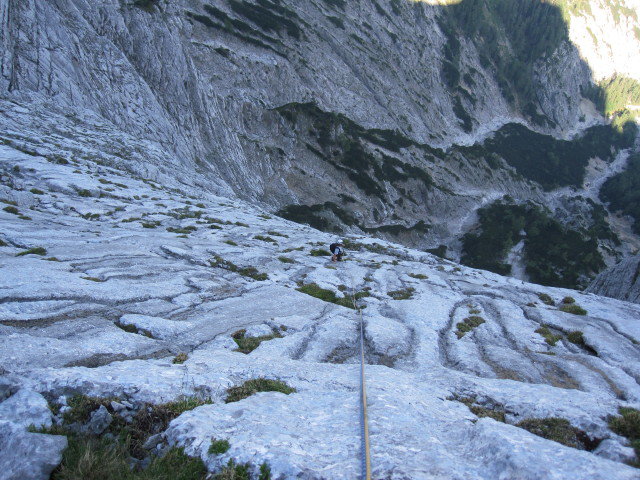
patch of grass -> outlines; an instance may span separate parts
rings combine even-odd
[[[415,289],[411,287],[408,287],[403,289],[392,291],[387,292],[387,295],[391,297],[392,299],[397,300],[407,300],[412,298],[415,291]]]
[[[538,298],[545,304],[550,306],[554,306],[556,304],[555,303],[551,297],[548,294],[544,293],[538,293]]]
[[[194,396],[183,396],[178,399],[174,401],[163,404],[156,406],[159,408],[165,409],[170,412],[174,414],[176,417],[180,415],[185,412],[201,406],[213,403],[211,399],[204,399]]]
[[[245,354],[249,354],[259,346],[262,342],[271,340],[275,338],[282,338],[282,335],[278,331],[274,329],[272,334],[255,337],[249,337],[245,336],[247,331],[243,329],[234,333],[232,337],[238,346],[238,348],[234,350]]]
[[[182,448],[172,448],[163,457],[153,457],[147,469],[133,472],[130,467],[130,453],[125,442],[119,442],[106,438],[99,438],[84,436],[68,435],[69,444],[64,452],[61,464],[52,474],[51,480],[105,480],[109,479],[132,480],[170,479],[175,480],[204,480],[207,475],[207,470],[201,459],[189,457],[185,454]]]
[[[587,315],[588,312],[577,304],[564,304],[560,306],[559,310],[563,312],[582,316]]]
[[[478,309],[473,308],[469,310],[469,314],[472,315],[477,315],[481,313],[482,312]]]
[[[331,256],[331,254],[328,250],[320,249],[313,249],[310,251],[310,255],[318,257],[319,256]]]
[[[259,272],[255,267],[240,267],[229,261],[224,259],[220,256],[216,256],[211,260],[209,261],[211,266],[215,268],[222,268],[229,271],[237,273],[243,276],[251,278],[257,281],[263,281],[268,279],[268,274]]]
[[[579,331],[572,331],[567,334],[567,340],[570,342],[580,346],[585,346],[585,344],[583,336],[583,332]]]
[[[101,406],[110,407],[111,401],[118,400],[117,398],[111,397],[104,398],[96,397],[92,397],[80,394],[76,394],[67,400],[67,405],[71,408],[63,414],[63,420],[65,424],[78,423],[84,423],[89,420],[91,413],[96,410]]]
[[[60,262],[60,260],[56,257],[48,257],[43,260],[55,262]]]
[[[162,223],[159,221],[155,221],[151,222],[142,222],[141,224],[143,228],[152,229],[156,228]]]
[[[4,247],[9,245],[4,241],[5,240],[0,239],[0,247]]]
[[[101,283],[106,281],[107,280],[95,277],[87,276],[83,276],[80,278],[94,282]]]
[[[640,410],[625,407],[621,407],[618,412],[620,416],[614,417],[609,420],[609,428],[614,432],[629,439],[636,452],[636,456],[640,459]]]
[[[283,250],[283,253],[287,253],[295,251],[303,251],[304,249],[304,247],[300,246],[302,247],[292,248],[294,247],[287,248]]]
[[[179,353],[179,354],[175,356],[172,362],[174,364],[182,364],[188,359],[188,355],[185,353]]]
[[[274,239],[272,237],[260,235],[256,235],[255,237],[254,235],[254,239],[260,240],[265,242],[277,244],[278,242]]]
[[[186,227],[179,228],[173,227],[168,227],[166,230],[169,232],[185,235],[187,235],[197,230],[197,227],[193,226],[188,226]]]
[[[421,280],[425,280],[429,278],[428,276],[423,274],[417,273],[409,273],[408,275],[413,278]]]
[[[478,316],[472,315],[472,316],[465,318],[462,322],[458,322],[456,326],[457,329],[455,333],[458,339],[462,338],[464,335],[485,322],[483,318]]]
[[[289,238],[289,236],[285,234],[283,234],[279,232],[271,230],[266,233],[269,235],[276,236],[285,238]]]
[[[10,205],[5,207],[4,206],[3,210],[8,213],[16,215],[20,215],[20,213],[18,209],[14,206]]]
[[[575,303],[575,299],[573,297],[567,296],[568,297],[564,297],[562,301],[563,304],[573,304]]]
[[[30,192],[35,195],[43,195],[45,192],[41,190],[34,187],[35,188],[30,189]]]
[[[230,403],[239,401],[259,392],[280,392],[288,395],[297,391],[294,388],[290,387],[285,383],[279,380],[265,379],[267,378],[260,378],[252,379],[245,382],[239,386],[232,387],[227,390],[227,398],[225,399],[225,403]]]
[[[29,216],[25,215],[20,215],[17,217],[23,220],[31,220],[33,219]]]
[[[560,335],[554,335],[551,331],[547,326],[543,326],[535,330],[535,332],[541,335],[545,340],[547,344],[551,346],[555,346],[558,341],[563,337]]]
[[[154,338],[152,334],[148,331],[144,329],[140,329],[134,325],[132,324],[124,324],[116,321],[115,326],[128,333],[140,334],[145,336],[149,338]]]
[[[585,433],[571,425],[569,421],[565,419],[556,417],[539,419],[525,419],[515,425],[534,434],[570,447],[582,450],[591,450],[591,443]]]
[[[80,197],[91,197],[91,192],[87,189],[80,189],[76,191]]]
[[[324,289],[313,283],[301,285],[297,289],[297,290],[308,295],[318,298],[326,302],[337,304],[348,308],[355,309],[354,302],[369,295],[366,291],[357,292],[353,297],[350,295],[346,295],[343,297],[339,297],[332,290]]]
[[[47,254],[47,252],[46,248],[42,247],[35,247],[18,253],[17,252],[16,256],[23,256],[32,254],[37,255],[43,256]]]
[[[250,480],[250,470],[251,466],[249,463],[241,464],[236,464],[234,460],[230,459],[226,465],[212,478],[215,480]]]
[[[285,263],[292,264],[296,262],[292,259],[288,257],[283,256],[279,256],[278,259],[280,261],[283,263]]]
[[[216,455],[224,454],[229,450],[230,446],[229,441],[225,439],[219,440],[214,438],[211,441],[208,451],[209,454]]]
[[[224,243],[225,243],[232,246],[238,246],[238,245],[235,241],[231,240],[225,240]]]
[[[485,418],[483,417],[491,418],[495,420],[500,422],[505,423],[505,412],[503,408],[491,408],[475,405],[476,399],[474,398],[454,398],[453,399],[460,402],[465,404],[470,410],[473,414],[480,418]]]

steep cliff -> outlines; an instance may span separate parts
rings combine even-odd
[[[606,43],[588,44],[583,33],[585,24],[598,33],[610,28],[612,18],[632,29],[634,21],[626,9],[615,18],[609,4],[588,11],[571,9],[571,2],[491,2],[468,0],[459,3],[394,0],[373,2],[256,0],[180,1],[153,0],[57,1],[48,2],[0,0],[3,51],[0,90],[4,97],[41,112],[95,114],[132,136],[155,143],[172,160],[163,166],[142,152],[127,158],[132,169],[171,169],[182,182],[201,188],[258,202],[288,217],[330,230],[367,232],[425,248],[446,244],[453,259],[459,256],[458,238],[474,224],[476,208],[508,195],[516,203],[534,201],[549,207],[551,215],[570,220],[593,217],[593,206],[571,200],[583,187],[591,157],[599,155],[606,164],[614,158],[610,150],[630,147],[634,134],[629,128],[624,135],[600,124],[604,119],[590,101],[593,81],[614,72],[636,75],[619,56],[594,76],[585,59],[606,57]],[[614,245],[608,245],[607,262],[622,251]],[[573,140],[566,145],[542,134]],[[529,157],[522,161],[522,146],[529,148]],[[627,35],[626,44],[638,43],[637,38]]]

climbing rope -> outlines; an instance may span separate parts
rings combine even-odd
[[[360,360],[361,366],[360,371],[361,377],[360,381],[361,389],[361,430],[363,455],[362,460],[362,479],[371,480],[370,442],[369,439],[367,402],[366,389],[365,367],[364,346],[364,323],[362,309],[358,306],[356,301],[355,290],[353,286],[353,279],[351,279],[351,297],[354,308],[359,313],[360,347]]]

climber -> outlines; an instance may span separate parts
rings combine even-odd
[[[341,261],[344,254],[344,249],[343,251],[344,246],[340,240],[336,242],[331,244],[329,248],[332,254],[332,262]]]

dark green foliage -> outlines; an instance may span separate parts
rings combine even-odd
[[[185,353],[178,353],[180,354],[176,355],[172,361],[173,364],[182,364],[188,359],[188,355]]]
[[[572,331],[567,334],[567,339],[568,341],[577,345],[584,346],[585,344],[583,334],[583,332],[579,331]]]
[[[319,249],[313,249],[310,251],[310,255],[313,256],[331,256],[331,254],[329,250]]]
[[[575,299],[573,297],[567,296],[568,297],[564,297],[562,301],[563,304],[573,304],[575,303]]]
[[[168,227],[166,231],[179,234],[187,235],[197,230],[197,227],[193,226],[188,226],[186,227],[179,228],[175,227]]]
[[[276,214],[281,217],[302,224],[307,224],[319,230],[341,233],[343,230],[326,216],[330,213],[334,215],[343,223],[347,225],[353,225],[357,224],[357,220],[347,211],[338,205],[332,202],[325,202],[324,204],[304,205],[289,205],[280,209]]]
[[[135,0],[134,3],[135,6],[149,13],[153,13],[155,10],[156,5],[158,2],[158,0]]]
[[[604,183],[600,191],[600,197],[603,201],[609,202],[611,211],[621,211],[625,214],[631,216],[634,220],[633,228],[635,233],[640,234],[640,154],[637,153],[630,156],[628,164],[625,171],[611,177]]]
[[[35,195],[43,195],[44,193],[45,192],[41,190],[36,188],[32,188],[31,190],[30,188],[30,192]]]
[[[277,241],[269,236],[257,235],[253,237],[256,238],[254,239],[260,240],[265,242],[277,244]]]
[[[212,267],[222,268],[239,274],[243,276],[251,278],[257,281],[263,281],[268,279],[268,274],[259,272],[255,267],[240,267],[229,261],[224,259],[220,256],[216,256],[211,260],[209,262]]]
[[[280,262],[288,264],[292,264],[296,261],[288,257],[283,256],[279,256],[278,259]]]
[[[265,31],[279,33],[283,31],[295,39],[300,39],[302,34],[301,30],[298,24],[301,20],[296,13],[280,5],[278,0],[273,1],[267,0],[258,0],[256,5],[247,1],[228,0],[231,8],[234,12],[245,17]]]
[[[217,455],[225,453],[229,450],[230,446],[229,441],[225,439],[221,440],[216,439],[212,439],[208,452],[210,454]]]
[[[504,263],[504,259],[511,248],[524,238],[525,243],[524,248],[526,272],[534,282],[546,285],[570,288],[580,287],[584,279],[596,273],[604,267],[604,262],[598,250],[597,241],[593,238],[584,238],[580,232],[566,228],[539,208],[530,204],[526,205],[510,205],[497,202],[478,211],[481,233],[467,233],[463,238],[463,250],[462,263],[471,267],[485,269],[501,274],[510,274],[511,266]],[[526,232],[524,237],[520,234]]]
[[[616,75],[603,81],[597,86],[601,87],[590,93],[589,97],[593,100],[599,110],[603,112],[608,116],[625,109],[627,105],[640,105],[640,82],[631,78]]]
[[[632,143],[612,127],[607,125],[595,126],[588,129],[582,137],[571,141],[559,140],[551,136],[537,133],[520,124],[507,124],[483,143],[487,153],[497,153],[522,176],[539,183],[547,190],[568,185],[581,186],[584,180],[586,166],[589,159],[595,156],[608,160],[613,158],[612,148],[628,148]]]
[[[467,406],[473,414],[480,418],[485,418],[483,417],[491,418],[495,420],[500,422],[505,423],[505,413],[504,408],[500,407],[494,407],[492,408],[475,405],[476,399],[474,398],[460,398],[454,397],[451,399],[459,401]]]
[[[290,387],[285,383],[279,380],[275,380],[263,378],[257,378],[246,381],[241,386],[232,387],[227,390],[227,398],[225,399],[225,403],[230,403],[239,401],[259,392],[280,392],[288,395],[297,391],[294,388]]]
[[[77,191],[78,195],[82,197],[91,197],[91,193],[89,190],[85,189],[81,189]]]
[[[84,423],[88,421],[92,412],[96,410],[101,406],[110,407],[111,400],[118,400],[114,398],[107,398],[91,397],[79,394],[77,394],[67,400],[67,405],[71,408],[63,414],[63,419],[65,424],[76,423]]]
[[[18,256],[23,256],[32,254],[37,255],[43,256],[47,254],[47,250],[43,247],[36,247],[21,252],[15,255]]]
[[[462,322],[458,322],[456,326],[457,330],[456,331],[456,336],[460,339],[467,333],[476,328],[485,322],[484,318],[474,315],[471,316],[466,318]]]
[[[562,418],[553,417],[541,419],[526,419],[516,424],[516,426],[524,429],[534,434],[570,447],[582,450],[593,450],[599,442],[594,442],[590,440],[584,432],[572,426],[568,420]]]
[[[419,274],[413,273],[409,273],[408,275],[413,278],[423,280],[428,279],[428,276],[423,274],[417,273]]]
[[[621,407],[618,412],[621,416],[612,418],[609,422],[609,426],[612,431],[629,439],[630,440],[640,440],[640,411],[632,408]]]

